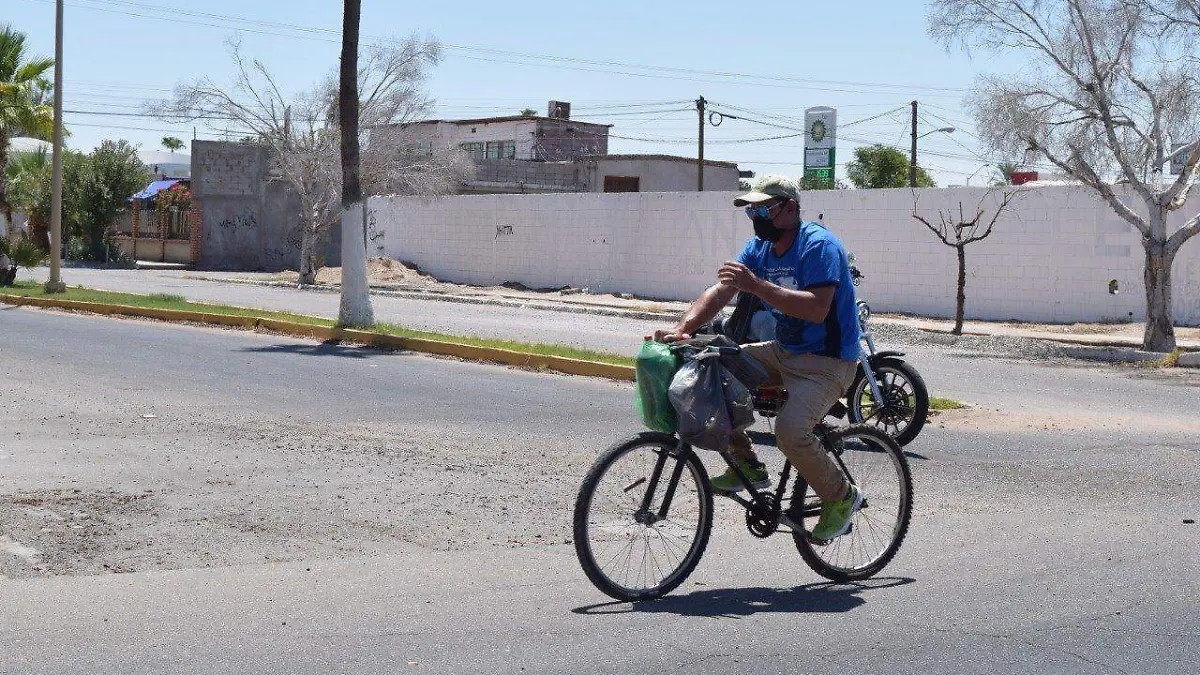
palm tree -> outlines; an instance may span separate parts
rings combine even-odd
[[[366,260],[366,224],[360,174],[358,64],[359,35],[361,0],[345,0],[342,50],[341,54],[338,111],[342,176],[341,225],[342,272],[339,325],[355,328],[369,327],[375,322],[370,299]]]
[[[6,197],[10,200],[10,205],[23,211],[27,217],[30,237],[48,251],[49,245],[47,234],[51,215],[51,155],[42,147],[34,152],[23,152],[12,155],[7,166],[3,172],[7,191]]]
[[[21,133],[44,139],[52,136],[54,126],[53,107],[43,102],[45,90],[49,87],[44,74],[55,65],[53,59],[45,58],[27,59],[25,35],[6,25],[0,29],[0,168],[6,167],[8,163],[8,148],[11,138]],[[0,213],[9,224],[12,220],[12,209],[7,198],[4,172],[0,170]]]
[[[993,186],[997,187],[1002,186],[1010,185],[1012,180],[1012,173],[1019,168],[1019,164],[1015,162],[1008,162],[1006,161],[995,164],[996,173],[993,174]]]

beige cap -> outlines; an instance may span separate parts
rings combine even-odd
[[[788,198],[794,200],[799,204],[800,200],[799,190],[794,180],[782,175],[764,175],[755,182],[751,192],[741,195],[734,200],[734,206],[741,207],[753,204],[758,204],[781,197]]]

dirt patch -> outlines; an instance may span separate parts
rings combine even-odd
[[[1134,428],[1150,433],[1200,433],[1200,422],[1191,422],[1134,415],[1115,414],[1110,411],[1092,413],[1065,410],[1043,413],[1013,413],[981,408],[940,411],[935,417],[931,415],[930,423],[940,428],[970,431],[993,432],[1071,432],[1075,433],[1105,431],[1118,432]]]
[[[133,558],[140,558],[147,544],[133,523],[153,516],[157,506],[152,492],[126,493],[109,490],[86,490],[70,489],[30,492],[0,497],[0,577],[19,578],[64,574],[119,573],[133,571],[142,566]]]
[[[368,280],[371,285],[387,285],[405,283],[429,284],[439,283],[437,279],[421,271],[415,264],[393,260],[388,258],[372,258],[367,261]],[[341,283],[342,267],[326,267],[319,269],[316,283],[326,285],[336,285]],[[293,283],[299,283],[299,274],[295,271],[287,271],[275,275],[274,279]]]

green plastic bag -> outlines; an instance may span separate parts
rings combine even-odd
[[[668,397],[669,388],[672,380],[683,360],[662,343],[646,340],[637,357],[636,366],[635,408],[643,424],[650,429],[665,433],[676,433],[678,426],[678,417]]]

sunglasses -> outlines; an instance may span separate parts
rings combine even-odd
[[[777,207],[779,207],[786,203],[786,199],[771,206],[761,205],[749,206],[745,207],[745,211],[748,217],[752,219],[757,218],[763,218],[765,219],[772,218],[771,211]]]

